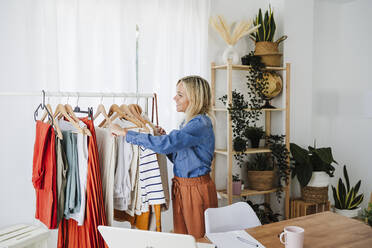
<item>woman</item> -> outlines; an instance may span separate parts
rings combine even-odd
[[[126,141],[133,144],[142,146],[158,153],[167,154],[167,156],[174,165],[174,173],[175,177],[172,180],[172,189],[173,211],[174,233],[190,234],[197,238],[203,237],[205,233],[204,220],[204,211],[208,208],[213,208],[217,207],[217,198],[216,187],[209,175],[211,165],[213,157],[215,142],[215,138],[211,119],[212,115],[212,109],[211,92],[208,82],[204,79],[198,76],[188,76],[179,80],[177,84],[177,93],[174,98],[178,112],[184,112],[186,115],[184,122],[180,125],[180,130],[174,130],[167,135],[162,128],[158,128],[162,136],[155,136],[126,130],[114,125],[112,130],[114,134],[126,136]]]

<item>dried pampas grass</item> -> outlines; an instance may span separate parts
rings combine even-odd
[[[253,21],[246,21],[242,20],[235,25],[234,24],[236,23],[233,23],[229,26],[223,16],[219,15],[216,17],[211,17],[210,19],[210,23],[213,28],[218,32],[225,42],[229,45],[235,45],[243,36],[248,35],[254,32],[258,29],[260,25],[254,26],[256,27],[251,28]],[[231,33],[231,30],[234,25],[234,27],[234,29]]]

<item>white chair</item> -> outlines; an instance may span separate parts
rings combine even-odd
[[[128,221],[121,222],[117,221],[114,220],[112,224],[113,228],[114,227],[126,228],[131,229],[131,223]]]
[[[247,202],[238,202],[231,205],[225,207],[215,208],[208,208],[205,212],[205,229],[206,233],[226,232],[229,231],[240,230],[252,227],[261,226],[261,223],[254,211]]]

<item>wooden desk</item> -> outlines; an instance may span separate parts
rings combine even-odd
[[[280,243],[278,236],[283,230],[284,226],[294,225],[299,226],[305,229],[304,248],[331,248],[335,247],[340,248],[365,248],[372,247],[372,228],[356,220],[345,217],[328,211],[320,213],[269,224],[253,228],[246,229],[247,232],[260,242],[267,248],[284,248],[284,245]],[[199,242],[210,242],[204,238],[197,241]]]

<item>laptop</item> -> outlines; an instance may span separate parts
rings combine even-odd
[[[122,228],[107,226],[98,226],[98,229],[105,241],[109,248],[121,248],[125,247],[136,248],[175,248],[173,247],[182,248],[214,248],[215,246],[211,244],[196,243],[195,239],[192,235],[187,235],[171,233],[160,232],[146,231],[134,229]]]

